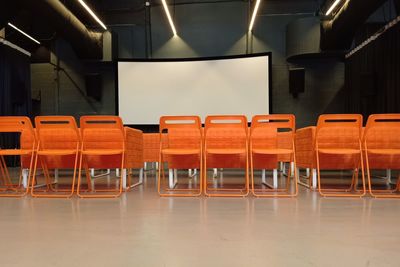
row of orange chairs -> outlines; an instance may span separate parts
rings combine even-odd
[[[373,182],[372,171],[396,170],[400,170],[400,114],[376,114],[369,116],[365,128],[362,124],[363,119],[361,115],[353,114],[338,114],[334,115],[320,115],[317,125],[296,130],[296,155],[298,167],[315,170],[315,182],[309,177],[309,187],[317,187],[322,196],[354,197],[362,197],[367,193],[364,171],[367,175],[368,191],[371,196],[378,198],[399,198],[400,178],[393,189],[391,185],[383,185],[390,188],[378,188]],[[352,178],[346,188],[340,188],[336,185],[327,185],[322,183],[321,170],[348,170],[353,170]],[[361,186],[359,182],[359,172],[361,172]]]
[[[2,187],[0,196],[23,196],[30,192],[33,197],[47,197],[56,198],[72,196],[75,192],[81,197],[117,197],[123,192],[123,176],[121,175],[115,188],[95,189],[91,187],[89,168],[121,168],[119,169],[141,168],[143,164],[143,156],[142,152],[143,142],[142,131],[124,127],[120,118],[116,116],[81,116],[80,121],[80,129],[78,128],[74,118],[69,116],[37,116],[35,120],[36,129],[34,129],[29,118],[25,117],[0,117],[0,133],[20,133],[20,148],[14,149],[0,148],[0,171]],[[21,156],[21,167],[29,170],[27,186],[22,187],[22,171],[17,184],[12,182],[6,163],[5,156]],[[67,188],[55,188],[49,169],[73,169],[71,180],[71,186]],[[40,168],[46,181],[41,187],[38,183],[37,174]],[[82,168],[86,171],[87,188],[82,188]],[[131,185],[131,176],[129,171],[128,175],[129,185]]]
[[[373,197],[398,197],[400,186],[399,181],[393,189],[373,189],[371,170],[398,169],[400,162],[400,150],[397,132],[400,128],[400,115],[396,114],[371,115],[364,130],[361,115],[343,114],[345,115],[320,115],[317,126],[295,130],[295,119],[293,115],[263,115],[254,117],[250,129],[245,116],[208,116],[203,130],[200,119],[196,116],[168,116],[160,118],[160,132],[157,138],[149,138],[159,143],[159,149],[153,149],[159,156],[158,190],[161,196],[197,196],[203,193],[208,196],[247,196],[250,191],[256,196],[296,196],[298,190],[296,181],[300,182],[297,167],[316,169],[319,193],[324,196],[364,196],[366,192],[364,168],[367,172],[369,191]],[[23,196],[29,192],[36,197],[69,197],[76,191],[80,197],[116,197],[122,193],[122,175],[117,188],[103,195],[103,190],[91,188],[89,168],[141,168],[144,161],[150,161],[150,156],[143,152],[145,136],[141,131],[124,127],[120,118],[115,116],[82,116],[79,130],[73,117],[64,116],[47,116],[35,118],[36,130],[27,117],[0,117],[0,132],[19,132],[21,136],[21,144],[19,149],[0,148],[0,179],[2,196]],[[275,169],[278,162],[292,162],[295,184],[290,188],[290,170],[286,182],[286,189],[270,188],[257,185],[254,176],[254,169]],[[200,169],[200,180],[198,185],[185,188],[165,187],[164,162],[171,169]],[[238,168],[246,170],[243,182],[238,185],[226,183],[223,187],[210,187],[210,181],[206,171],[212,168]],[[329,187],[322,186],[321,170],[352,170],[351,184],[347,188]],[[28,183],[25,190],[21,185],[21,175],[18,184],[12,183],[5,159],[5,156],[21,155],[21,166],[29,170]],[[61,189],[53,187],[49,170],[53,168],[69,168],[73,170],[71,189]],[[36,176],[40,168],[45,178],[45,190],[40,190]],[[87,189],[81,189],[81,169],[86,171]],[[131,179],[129,175],[129,185],[133,187]],[[358,184],[361,171],[361,186]],[[74,187],[77,175],[78,186]]]
[[[200,118],[196,116],[166,116],[160,118],[160,156],[159,163],[161,167],[158,174],[158,191],[161,196],[197,196],[203,193],[208,196],[246,196],[251,191],[256,197],[288,197],[297,195],[297,183],[290,189],[290,170],[287,177],[286,188],[282,189],[255,188],[254,169],[275,169],[278,162],[292,162],[295,181],[299,181],[296,159],[300,167],[316,169],[319,191],[322,196],[337,197],[362,197],[367,193],[364,170],[367,171],[369,193],[375,197],[399,197],[400,181],[391,189],[373,189],[371,170],[399,169],[400,163],[400,114],[379,114],[370,116],[364,130],[362,126],[362,116],[357,114],[320,115],[316,127],[309,127],[295,131],[295,119],[293,115],[263,115],[253,117],[250,129],[245,116],[208,116],[202,129]],[[182,188],[172,188],[166,185],[163,163],[167,160],[169,168],[200,168],[200,181],[198,187]],[[229,187],[216,188],[210,187],[207,172],[211,168],[244,168],[245,176],[241,188]],[[322,183],[321,172],[334,170],[335,178],[347,177],[338,171],[351,170],[350,184],[344,188],[337,185],[325,187]],[[361,173],[361,185],[358,181]],[[249,178],[250,170],[251,182]]]
[[[243,197],[248,195],[250,191],[257,197],[289,197],[296,196],[298,192],[296,178],[292,189],[290,185],[290,175],[288,175],[285,188],[278,189],[265,186],[260,186],[255,183],[254,169],[276,169],[278,162],[294,162],[294,168],[296,167],[294,139],[295,129],[295,117],[291,115],[261,115],[253,117],[250,130],[246,117],[241,115],[234,116],[226,115],[208,116],[205,121],[204,130],[199,116],[164,116],[160,118],[160,152],[158,178],[158,191],[161,196],[199,196],[204,192],[206,196],[229,197]],[[168,161],[168,169],[200,169],[200,178],[197,185],[186,188],[174,188],[165,182],[164,163]],[[235,184],[226,184],[222,187],[216,187],[210,186],[210,180],[207,174],[207,169],[232,168],[243,169],[245,173],[240,182]],[[297,174],[295,169],[295,178]]]

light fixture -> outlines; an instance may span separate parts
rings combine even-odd
[[[107,27],[105,25],[96,15],[90,8],[83,0],[79,0],[79,2],[87,11],[106,31],[107,29]]]
[[[40,44],[40,42],[23,31],[14,25],[12,23],[8,22],[8,25],[16,30],[22,34],[38,44]]]
[[[166,14],[171,28],[174,35],[177,35],[177,33],[171,17],[166,1],[167,0],[162,0],[162,3]]]
[[[335,1],[327,11],[325,15],[328,16],[338,5],[341,1],[342,0],[335,0]]]
[[[255,20],[255,18],[257,14],[261,0],[257,0],[255,5],[251,19],[249,26],[249,30],[247,31],[251,32],[253,28]]]

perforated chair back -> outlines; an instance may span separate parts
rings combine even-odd
[[[295,119],[294,115],[288,114],[277,114],[273,115],[257,115],[253,117],[251,125],[251,130],[250,137],[252,145],[252,148],[263,148],[274,149],[278,148],[285,149],[293,149],[293,144],[295,129]]]
[[[124,149],[125,134],[123,124],[121,118],[117,116],[82,116],[80,119],[80,123],[83,146],[84,150],[119,149]]]
[[[400,149],[400,114],[374,114],[369,116],[365,130],[364,135],[364,141],[366,142],[368,149]]]
[[[35,135],[33,127],[31,122],[28,117],[18,116],[5,116],[0,118],[0,133],[20,133],[20,149],[33,149],[35,141]]]
[[[324,115],[320,115],[318,120],[316,134],[316,140],[319,149],[359,149],[362,129],[362,116],[359,114],[328,114]]]
[[[241,149],[246,148],[248,132],[247,119],[244,115],[216,115],[214,116],[207,116],[205,123],[205,139],[207,143],[207,149]]]
[[[164,133],[166,136],[166,140],[165,147],[173,149],[195,149],[200,147],[202,143],[201,118],[197,116],[162,116],[160,119],[160,141]]]
[[[40,141],[39,148],[40,150],[65,149],[76,149],[76,148],[80,141],[79,133],[75,119],[71,116],[37,116],[35,119],[36,131],[39,143]]]

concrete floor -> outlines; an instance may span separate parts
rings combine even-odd
[[[139,187],[117,199],[79,199],[75,197],[69,200],[55,199],[33,199],[29,197],[18,199],[6,198],[0,199],[0,266],[186,266],[370,266],[400,266],[399,254],[400,238],[400,200],[350,199],[326,199],[301,187],[299,197],[295,199],[215,198],[159,198],[154,187],[155,173],[148,173],[145,185]]]

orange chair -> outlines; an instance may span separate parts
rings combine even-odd
[[[116,185],[116,189],[107,188],[103,189],[93,189],[91,186],[91,177],[89,172],[89,168],[105,169],[108,168],[119,168],[124,171],[125,165],[125,130],[121,118],[117,116],[82,116],[80,119],[80,125],[82,142],[81,147],[81,155],[79,165],[79,169],[77,193],[79,197],[86,198],[111,198],[118,197],[122,194],[123,188],[123,174],[119,178],[119,185]],[[81,177],[82,167],[85,168],[88,190],[84,193],[81,187]]]
[[[128,179],[127,180],[127,190],[131,189],[142,184],[143,182],[143,162],[144,164],[143,157],[143,131],[135,129],[129,127],[125,127],[125,148],[126,152],[125,157],[125,166],[124,166],[127,170]],[[139,180],[137,183],[132,184],[132,169],[140,169]]]
[[[400,180],[399,178],[394,189],[373,189],[372,187],[371,170],[400,169],[400,114],[374,114],[368,118],[363,141],[366,160],[366,167],[370,194],[374,197],[379,198],[400,198]]]
[[[248,147],[248,133],[247,118],[242,115],[218,115],[214,116],[208,116],[206,119],[204,133],[205,138],[204,147],[204,191],[207,196],[226,197],[246,197],[249,193],[249,176],[248,172],[249,168]],[[207,168],[240,168],[245,170],[244,184],[240,188],[232,187],[220,187],[208,188],[209,185],[207,173]]]
[[[34,197],[67,198],[72,196],[74,192],[79,155],[80,138],[78,129],[74,118],[70,116],[39,116],[35,118],[36,130],[38,142],[37,147],[37,151],[35,159],[33,175],[33,180],[31,188],[31,195]],[[64,189],[54,188],[51,179],[49,169],[57,169],[59,168],[64,168],[73,169],[71,185],[70,189]],[[40,161],[46,180],[47,190],[43,191],[36,188],[38,163]]]
[[[316,126],[311,126],[296,130],[295,141],[296,157],[296,161],[299,179],[298,180],[299,184],[312,189],[316,189],[317,187],[316,162],[315,151],[315,142]],[[307,169],[307,173],[305,177],[300,177],[300,168]],[[302,178],[308,179],[303,183]]]
[[[200,117],[196,116],[162,116],[160,119],[160,135],[159,133],[160,146],[158,176],[158,192],[160,196],[178,196],[182,197],[195,196],[200,196],[202,192],[202,179],[203,171],[202,154],[203,142]],[[178,169],[185,168],[196,168],[200,169],[200,179],[198,185],[196,184],[194,188],[161,188],[164,184],[165,178],[164,163],[168,161],[168,168],[174,168]],[[163,140],[162,135],[165,135],[165,143]]]
[[[144,133],[143,136],[143,161],[147,163],[148,162],[158,162],[159,158],[160,141],[160,137],[159,133]]]
[[[253,117],[250,132],[250,166],[252,189],[252,193],[257,197],[292,197],[297,196],[298,190],[294,140],[295,126],[295,119],[294,115],[275,114],[277,115],[258,115]],[[291,192],[290,184],[291,176],[291,169],[289,168],[285,189],[271,189],[255,188],[254,175],[254,169],[275,169],[280,161],[294,162],[294,192]]]
[[[366,191],[361,142],[362,120],[362,116],[357,114],[338,114],[336,115],[321,115],[318,120],[316,135],[316,142],[315,147],[318,181],[318,188],[321,195],[329,197],[361,197],[365,195]],[[352,180],[349,188],[322,188],[321,180],[321,170],[347,170],[353,170]],[[362,173],[362,191],[358,190],[358,178],[360,168]]]
[[[34,154],[36,143],[34,132],[30,119],[27,117],[19,117],[0,117],[0,133],[15,133],[19,134],[20,147],[13,149],[0,147],[0,168],[1,180],[0,197],[21,197],[26,195],[29,191],[31,172],[33,169]],[[9,156],[19,156],[21,165],[21,169],[19,175],[19,179],[18,183],[13,183],[10,175],[10,171],[8,170],[5,157]],[[22,167],[28,167],[28,174],[25,186],[22,182]]]

